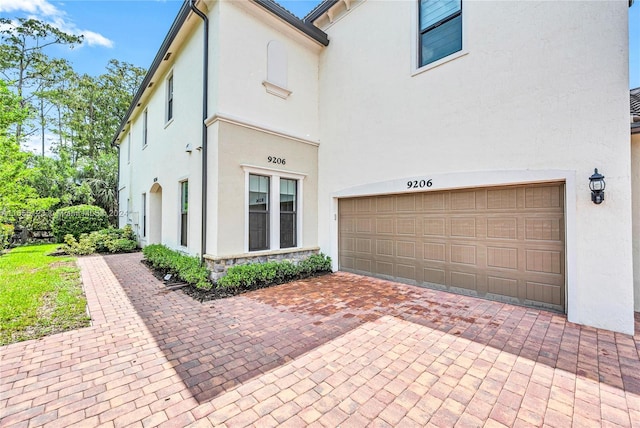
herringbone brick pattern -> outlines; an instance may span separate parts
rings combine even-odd
[[[640,426],[640,334],[633,337],[570,324],[560,315],[342,273],[283,285],[224,300],[199,303],[178,291],[168,292],[140,262],[140,254],[79,258],[92,321],[91,327],[0,348],[0,426],[48,427],[195,426],[463,426]],[[636,317],[636,331],[640,331],[640,316]]]

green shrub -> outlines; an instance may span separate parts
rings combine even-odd
[[[295,265],[289,261],[258,263],[254,263],[234,266],[228,269],[225,276],[221,278],[217,281],[217,287],[226,288],[246,289],[257,286],[260,287],[272,284],[279,284],[296,279],[303,278],[316,274],[331,271],[331,259],[323,254],[317,254],[311,256]]]
[[[0,250],[7,248],[10,244],[14,231],[13,225],[9,224],[0,224]]]
[[[78,241],[72,234],[67,234],[64,238],[65,245],[62,246],[62,249],[67,253],[73,255],[87,255],[92,254],[96,252],[96,248],[93,244],[91,238],[86,234],[81,234]]]
[[[163,245],[157,244],[153,244],[143,248],[143,255],[153,268],[176,275],[181,280],[193,285],[198,288],[207,290],[211,288],[212,284],[208,277],[210,273],[208,269],[200,264],[199,258],[186,255],[177,251],[172,250]]]
[[[137,243],[135,235],[132,230],[131,226],[127,225],[122,229],[108,228],[86,234],[81,234],[78,240],[71,234],[66,234],[64,240],[66,244],[61,247],[66,253],[74,255],[83,255],[92,254],[96,252],[101,253],[109,252],[110,253],[118,253],[134,251],[137,247]]]
[[[73,235],[76,240],[84,233],[89,233],[107,228],[109,224],[107,214],[104,209],[96,206],[84,205],[79,205],[59,209],[55,212],[52,222],[52,230],[57,242],[62,242],[67,233]]]

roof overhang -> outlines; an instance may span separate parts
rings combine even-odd
[[[139,107],[146,90],[153,85],[153,79],[163,63],[169,59],[170,48],[182,30],[190,14],[192,13],[189,0],[185,0],[183,3],[166,36],[134,97],[132,102],[111,142],[114,146],[118,144],[127,127],[136,108]],[[304,22],[272,0],[251,0],[256,4],[262,7],[262,8],[321,45],[326,46],[330,43],[327,34],[312,24]],[[197,5],[205,4],[205,0],[198,0]]]

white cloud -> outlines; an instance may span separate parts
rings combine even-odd
[[[90,30],[83,30],[78,28],[73,22],[68,19],[67,14],[46,0],[0,0],[0,12],[22,12],[32,15],[28,18],[34,18],[48,23],[64,32],[76,35],[83,35],[85,43],[89,46],[100,46],[108,48],[112,48],[114,45],[113,41],[98,33]]]
[[[0,3],[0,12],[10,12],[21,11],[34,14],[45,17],[60,15],[61,12],[53,5],[46,0],[3,0]]]

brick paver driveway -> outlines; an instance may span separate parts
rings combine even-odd
[[[640,426],[640,334],[634,337],[573,325],[563,317],[549,313],[341,273],[266,289],[233,298],[200,304],[179,291],[167,291],[140,262],[140,253],[79,259],[93,323],[92,327],[1,347],[0,426],[65,426],[263,426],[441,426]],[[636,331],[640,331],[640,317],[636,318]]]

